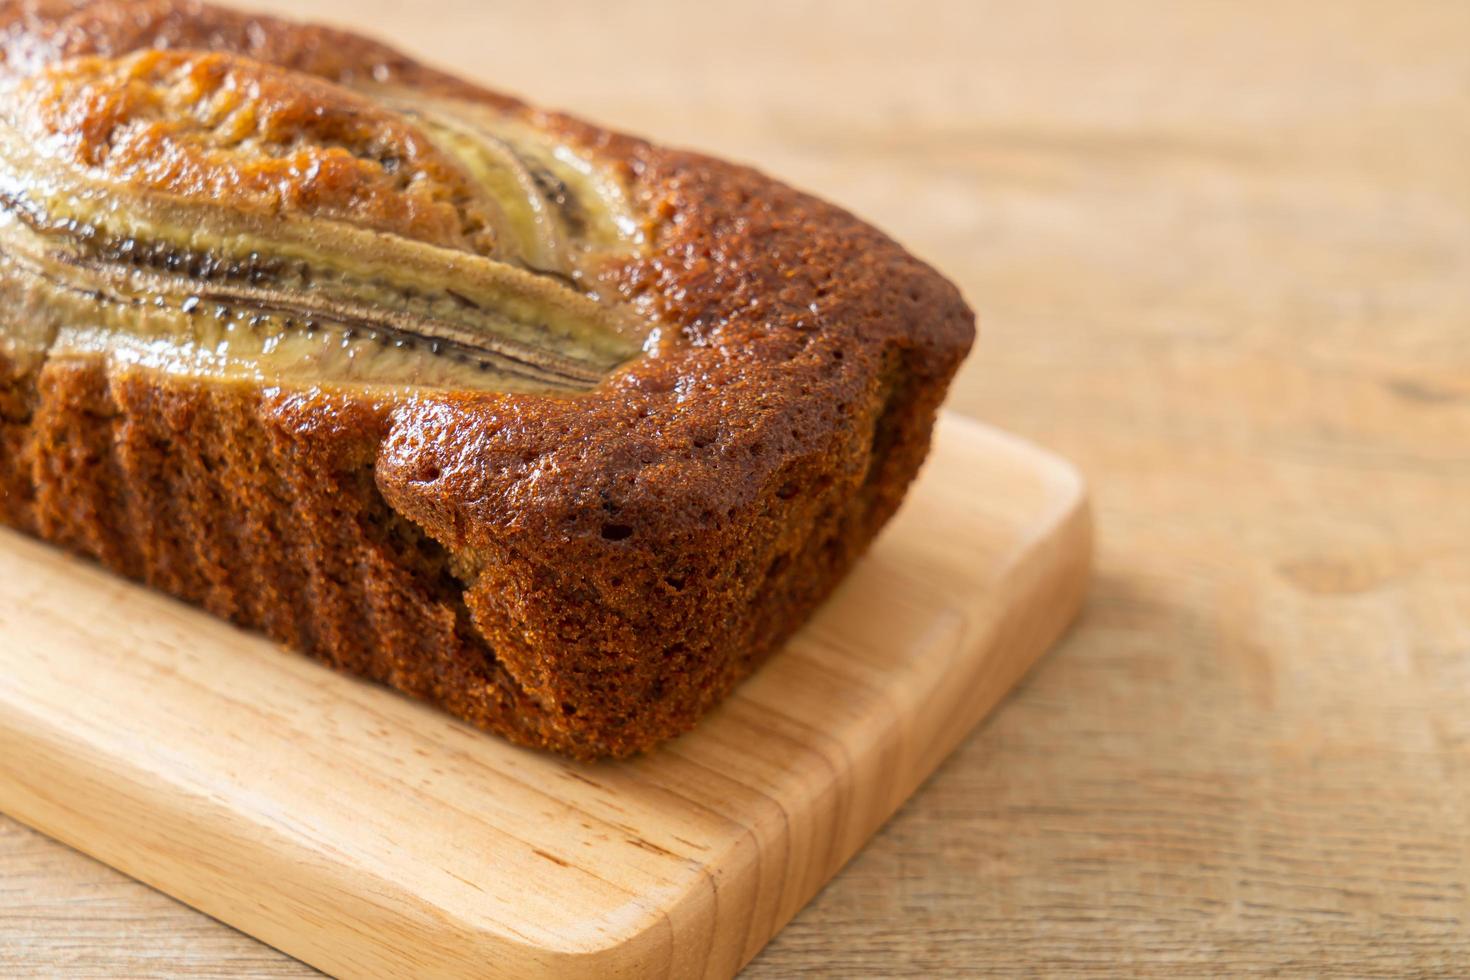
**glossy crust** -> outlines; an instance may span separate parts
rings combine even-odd
[[[952,285],[879,232],[843,211],[742,167],[620,136],[461,83],[359,37],[189,3],[10,4],[0,16],[6,72],[29,73],[64,58],[160,46],[232,52],[327,79],[409,86],[506,107],[623,167],[649,225],[649,253],[600,271],[598,287],[662,324],[658,348],[588,396],[573,397],[424,392],[415,397],[372,398],[344,390],[285,390],[173,379],[85,362],[50,361],[37,377],[13,377],[0,396],[0,519],[74,549],[336,666],[383,681],[514,740],[580,757],[631,754],[688,729],[809,616],[893,513],[925,455],[937,406],[973,338],[973,317]]]

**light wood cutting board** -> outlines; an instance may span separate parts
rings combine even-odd
[[[729,976],[751,958],[853,854],[1062,632],[1080,605],[1089,571],[1090,530],[1084,486],[1067,463],[995,430],[946,416],[930,461],[900,515],[815,620],[693,733],[646,757],[620,763],[576,764],[515,747],[373,685],[355,681],[29,539],[0,531],[0,810],[328,972],[345,975],[627,977]]]

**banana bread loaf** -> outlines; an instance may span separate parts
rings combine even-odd
[[[343,670],[382,682],[517,742],[583,758],[634,753],[688,729],[806,620],[894,512],[926,453],[937,408],[973,337],[973,318],[954,287],[882,234],[843,211],[742,167],[620,135],[464,83],[351,34],[175,0],[6,3],[0,22],[0,519]]]

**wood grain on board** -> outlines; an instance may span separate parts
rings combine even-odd
[[[828,880],[1070,624],[1086,590],[1091,542],[1085,494],[1076,472],[1055,457],[972,421],[944,419],[923,476],[889,530],[806,628],[688,736],[634,761],[576,764],[485,735],[434,710],[277,649],[276,645],[14,533],[0,538],[0,810],[307,962],[340,976],[589,977],[731,977]]]

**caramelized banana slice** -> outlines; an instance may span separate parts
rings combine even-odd
[[[26,300],[51,325],[30,338],[33,347],[95,349],[111,334],[118,352],[179,350],[170,367],[257,376],[569,391],[590,389],[640,350],[646,330],[629,315],[591,299],[575,287],[584,253],[628,240],[592,239],[509,139],[440,114],[420,127],[398,111],[328,83],[228,55],[148,51],[120,59],[79,58],[14,85],[0,101],[0,289]],[[583,192],[574,203],[578,211],[598,210],[601,198]],[[348,356],[313,356],[323,344]]]
[[[570,147],[553,142],[531,126],[474,103],[426,96],[420,93],[375,86],[365,90],[414,119],[434,136],[435,142],[453,154],[482,185],[499,190],[496,196],[506,210],[508,225],[526,268],[578,278],[583,255],[627,250],[642,243],[641,226],[620,183]]]

